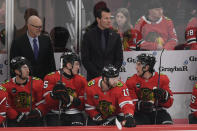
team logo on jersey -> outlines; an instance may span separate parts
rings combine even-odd
[[[142,87],[141,86],[140,83],[137,83],[136,86],[138,88]]]
[[[95,99],[99,99],[99,95],[97,94],[95,95],[94,96]]]
[[[73,97],[74,98],[78,97],[77,96],[77,95],[74,89],[70,88],[71,87],[66,87],[67,93]]]
[[[14,100],[16,107],[17,108],[26,108],[30,107],[30,95],[26,92],[19,92],[16,96]],[[32,103],[34,101],[32,97]]]
[[[99,106],[98,104],[97,108],[102,114],[102,115],[106,117],[111,115],[115,112],[115,108],[112,104],[112,103],[105,100],[101,100],[103,101],[99,101]]]
[[[153,90],[152,90],[148,88],[140,88],[140,91],[138,92],[138,96],[140,100],[147,101],[154,101],[154,95]]]
[[[12,88],[12,93],[16,93],[17,92],[16,88]]]

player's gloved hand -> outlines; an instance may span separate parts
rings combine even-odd
[[[126,114],[125,117],[126,122],[125,122],[124,126],[127,127],[136,127],[135,119],[134,119],[132,114]]]
[[[166,100],[168,100],[170,96],[168,92],[165,90],[161,88],[154,87],[154,89],[153,89],[155,100],[156,98],[159,102],[164,103],[168,101]]]
[[[73,98],[73,102],[72,102],[75,107],[76,105],[76,107],[80,105],[81,104],[81,100],[78,98]]]
[[[35,108],[35,109],[31,111],[27,117],[27,119],[38,119],[42,117],[42,113],[41,112],[39,109]]]
[[[154,103],[153,102],[145,101],[138,101],[137,105],[137,109],[140,111],[148,113],[152,112],[154,107]]]
[[[23,122],[27,120],[27,116],[29,115],[29,112],[22,112],[20,113],[19,113],[16,119],[17,122],[20,123],[18,122]]]
[[[62,95],[68,94],[67,93],[67,91],[66,86],[61,82],[59,80],[53,88],[51,95],[51,97],[55,99],[59,99],[60,100]]]

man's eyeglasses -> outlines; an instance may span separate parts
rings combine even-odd
[[[43,27],[41,26],[36,26],[32,24],[29,24],[32,26],[38,29],[41,29]]]

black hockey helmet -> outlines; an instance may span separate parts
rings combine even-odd
[[[68,51],[70,52],[66,52],[63,54],[62,55],[60,58],[60,62],[62,58],[63,60],[63,67],[65,67],[67,63],[71,63],[73,66],[74,62],[75,61],[79,61],[80,63],[80,59],[79,56],[75,53]]]
[[[147,54],[143,53],[137,56],[137,62],[139,62],[143,65],[145,66],[148,65],[150,66],[149,71],[152,72],[155,70],[153,69],[156,62],[156,60],[155,56],[151,55],[153,54]]]
[[[119,75],[119,70],[112,65],[110,64],[106,66],[105,65],[102,71],[102,77],[112,78],[120,76]]]
[[[21,70],[21,68],[23,65],[27,65],[30,69],[30,63],[25,57],[19,56],[18,57],[14,57],[11,61],[10,64],[11,70],[14,72],[17,68],[17,70]]]

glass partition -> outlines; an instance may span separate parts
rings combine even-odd
[[[55,50],[55,52],[61,52],[65,50],[65,46],[69,49],[75,48],[75,36],[76,38],[75,27],[76,14],[75,7],[75,0],[41,0],[43,1],[37,0],[33,0],[35,1],[29,0],[17,0],[15,1],[14,10],[14,20],[16,32],[15,33],[15,39],[25,33],[26,33],[27,28],[26,26],[26,22],[29,16],[32,15],[37,15],[41,18],[43,23],[42,34],[50,36],[53,45]]]
[[[197,15],[197,9],[196,11],[197,1],[195,0],[153,0],[149,1],[145,0],[115,0],[117,1],[109,0],[103,0],[111,11],[112,15],[112,27],[120,33],[123,41],[123,47],[134,44],[139,44],[142,50],[160,50],[164,48],[168,50],[173,50],[190,49],[190,47],[186,48],[187,46],[186,44],[189,38],[188,37],[197,37],[195,36],[188,36],[185,40],[185,29],[191,26],[197,27],[197,21],[196,23]],[[92,23],[95,19],[93,13],[93,7],[101,0],[82,0],[85,10],[86,17],[82,17],[86,23],[82,26],[85,28]],[[130,31],[131,29],[135,29],[141,33],[142,39],[138,32],[136,37],[135,35],[136,31]],[[100,2],[100,6],[99,3],[96,8],[98,8],[103,5]],[[129,31],[132,36],[128,36]],[[127,50],[132,50],[131,48]],[[186,31],[190,31],[189,29]]]

